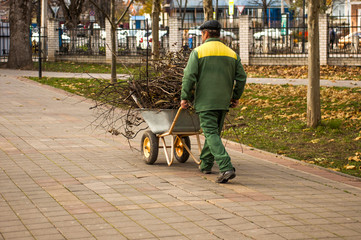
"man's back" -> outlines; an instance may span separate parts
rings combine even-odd
[[[237,74],[242,75],[243,74],[242,78],[246,78],[239,58],[235,52],[224,44],[217,38],[208,38],[204,44],[198,47],[192,52],[188,65],[184,72],[184,77],[183,82],[191,81],[195,81],[196,86],[195,97],[195,107],[197,112],[211,110],[228,110],[231,98],[233,97],[233,92],[234,80],[237,80]]]

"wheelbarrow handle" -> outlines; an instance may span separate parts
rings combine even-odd
[[[182,110],[182,107],[180,107],[177,112],[170,128],[168,132],[170,134],[172,134],[172,132],[179,117]]]

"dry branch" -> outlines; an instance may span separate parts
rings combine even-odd
[[[104,128],[109,132],[115,135],[122,135],[128,139],[132,139],[142,130],[147,126],[141,127],[144,120],[140,117],[139,108],[152,109],[176,109],[179,107],[183,70],[186,66],[189,55],[182,51],[175,53],[168,53],[160,59],[152,62],[148,69],[148,74],[142,67],[136,77],[132,76],[127,80],[119,80],[114,83],[107,81],[96,79],[96,83],[93,86],[95,94],[95,105],[91,108],[96,110],[96,119],[93,123],[98,127]]]

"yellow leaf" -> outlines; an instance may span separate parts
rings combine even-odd
[[[315,144],[319,142],[321,140],[319,139],[314,139],[310,141],[311,143]]]
[[[356,169],[356,166],[354,165],[346,165],[343,167],[347,170],[351,170]]]
[[[264,118],[266,120],[272,120],[273,118],[273,116],[271,115],[265,115]]]
[[[361,140],[361,136],[360,137],[356,137],[356,138],[352,140],[356,141]]]

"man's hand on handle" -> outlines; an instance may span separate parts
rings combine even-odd
[[[186,109],[189,107],[189,104],[187,100],[181,100],[181,108]]]
[[[231,99],[230,107],[233,108],[237,107],[239,104],[239,99]]]

